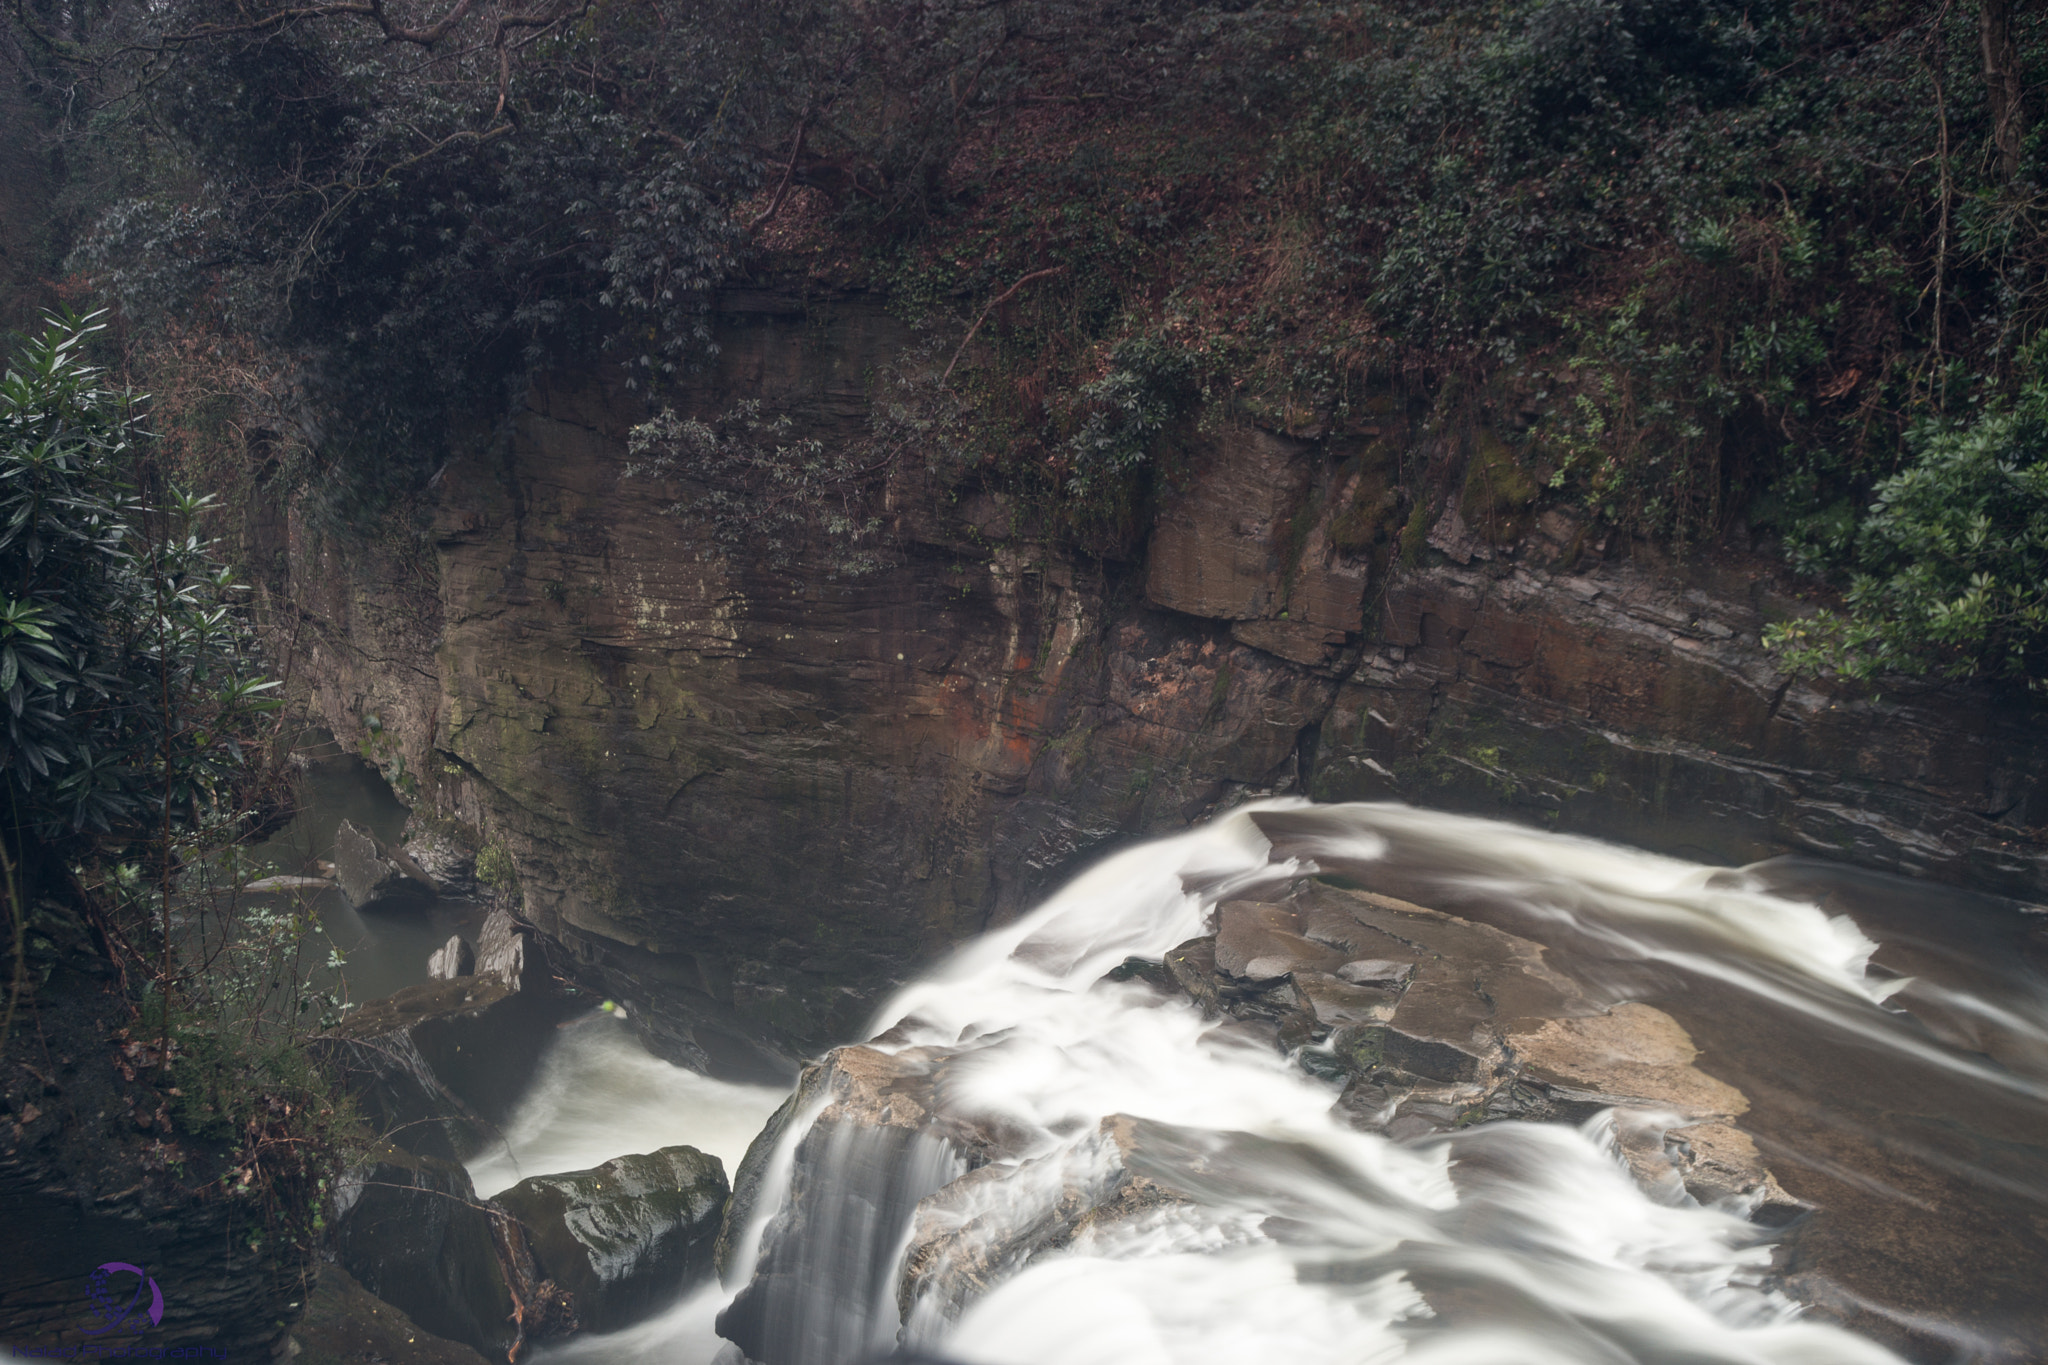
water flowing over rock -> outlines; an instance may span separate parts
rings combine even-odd
[[[568,1294],[577,1321],[584,1331],[611,1332],[647,1317],[712,1272],[713,1248],[729,1191],[719,1160],[684,1146],[614,1159],[590,1170],[530,1177],[493,1197],[493,1202],[521,1222],[537,1274]]]
[[[718,1332],[759,1365],[819,1365],[892,1349],[997,1362],[1238,1359],[1347,1360],[1394,1352],[1426,1322],[1452,1353],[1468,1325],[1494,1358],[1580,1359],[1615,1341],[1628,1358],[1875,1363],[1888,1354],[1828,1327],[1798,1324],[1796,1305],[1755,1274],[1768,1232],[1807,1210],[1778,1186],[1740,1126],[1746,1097],[1697,1066],[1697,1047],[1674,1017],[1639,1001],[1602,1001],[1517,934],[1413,903],[1308,878],[1317,866],[1288,849],[1343,827],[1363,869],[1375,844],[1367,808],[1301,811],[1282,802],[1106,860],[1019,924],[995,932],[895,998],[873,1043],[836,1049],[812,1069],[741,1168],[724,1233],[723,1262],[739,1292],[718,1320]],[[1830,991],[1838,969],[1820,934],[1785,957]],[[1779,902],[1788,933],[1819,925],[1818,912]],[[1526,1322],[1487,1305],[1542,1305]]]

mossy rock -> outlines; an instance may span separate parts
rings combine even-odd
[[[539,1274],[570,1295],[581,1328],[598,1333],[617,1330],[664,1310],[691,1284],[712,1274],[714,1249],[729,1190],[722,1162],[689,1146],[674,1146],[650,1154],[622,1156],[590,1170],[530,1177],[497,1196],[495,1202],[523,1224]]]
[[[1459,503],[1459,512],[1470,530],[1497,545],[1510,545],[1528,534],[1531,510],[1539,492],[1537,482],[1521,467],[1506,444],[1490,433],[1482,433],[1475,441]]]

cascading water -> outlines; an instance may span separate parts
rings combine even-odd
[[[1266,802],[1104,860],[1025,918],[972,944],[889,1002],[861,1053],[924,1088],[878,1092],[860,1115],[822,1093],[800,1104],[774,1141],[722,1292],[709,1290],[633,1331],[556,1350],[547,1360],[734,1361],[712,1332],[714,1313],[737,1290],[719,1325],[765,1365],[844,1365],[895,1345],[972,1365],[1170,1365],[1272,1358],[1296,1362],[1879,1362],[1897,1358],[1864,1336],[1803,1314],[1787,1276],[1836,1310],[1950,1346],[1954,1358],[2023,1359],[2032,1325],[2000,1307],[2048,1265],[1986,1261],[1982,1304],[1952,1303],[1932,1316],[1906,1292],[1885,1296],[1884,1263],[1921,1273],[1943,1256],[1898,1249],[1897,1169],[1934,1174],[1946,1205],[2010,1201],[2040,1220],[2048,1018],[2031,972],[1937,972],[1913,981],[1885,969],[1878,941],[1795,892],[1811,868],[1714,869],[1596,843],[1394,806]],[[1156,959],[1205,931],[1217,903],[1279,888],[1310,873],[1335,874],[1539,938],[1600,1005],[1654,996],[1707,1046],[1709,1070],[1767,1099],[1748,1117],[1773,1164],[1827,1173],[1847,1212],[1819,1215],[1822,1275],[1846,1265],[1862,1290],[1793,1265],[1740,1207],[1703,1207],[1674,1183],[1646,1189],[1617,1156],[1613,1117],[1569,1124],[1487,1123],[1405,1141],[1353,1126],[1328,1083],[1235,1026],[1111,972],[1130,957]],[[1893,1128],[1865,1082],[1874,1071],[1987,1117],[1971,1146],[1915,1109]],[[988,1157],[974,1170],[950,1135],[970,1134]],[[1847,1115],[1838,1134],[1815,1115],[1823,1104]]]

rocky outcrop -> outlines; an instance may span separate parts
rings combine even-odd
[[[1346,1083],[1339,1104],[1359,1127],[1411,1138],[1494,1119],[1582,1121],[1614,1109],[1618,1144],[1645,1186],[1668,1187],[1775,1227],[1805,1211],[1769,1174],[1749,1138],[1732,1125],[1749,1107],[1741,1093],[1692,1066],[1698,1051],[1676,1019],[1639,1001],[1600,1009],[1576,984],[1549,968],[1539,945],[1495,928],[1383,896],[1307,882],[1280,903],[1229,901],[1218,907],[1219,933],[1169,954],[1175,986],[1201,1006],[1265,1029],[1307,1069]],[[1209,980],[1200,980],[1202,944],[1214,964]]]
[[[1604,1008],[1549,964],[1540,945],[1492,927],[1380,895],[1301,880],[1278,899],[1225,901],[1216,908],[1216,933],[1176,947],[1160,963],[1133,958],[1109,976],[1190,1000],[1236,1048],[1256,1038],[1331,1084],[1332,1113],[1353,1127],[1409,1140],[1503,1122],[1602,1121],[1639,1185],[1663,1203],[1695,1201],[1777,1228],[1809,1209],[1782,1190],[1737,1122],[1749,1106],[1742,1093],[1697,1068],[1693,1042],[1671,1016],[1639,1002]],[[1219,1208],[1262,1207],[1264,1233],[1284,1241],[1289,1213],[1346,1187],[1315,1183],[1338,1162],[1312,1138],[1193,1127],[1125,1114],[1105,1115],[1083,1139],[1051,1144],[974,1087],[981,1041],[907,1047],[893,1032],[868,1045],[840,1047],[811,1068],[766,1143],[785,1144],[789,1123],[810,1122],[791,1152],[787,1188],[763,1232],[756,1268],[717,1325],[748,1359],[779,1365],[857,1358],[897,1340],[927,1340],[988,1291],[1041,1258],[1197,1225]],[[727,1220],[727,1240],[757,1212],[767,1165],[758,1148],[743,1165]],[[1390,1186],[1370,1192],[1391,1214],[1425,1223],[1443,1215]],[[892,1302],[891,1314],[857,1307]]]
[[[1117,841],[1174,827],[1251,792],[1387,798],[1492,813],[1730,862],[1801,848],[2036,899],[2048,892],[2040,775],[2048,770],[2048,732],[2029,715],[1966,688],[1889,689],[1882,700],[1782,675],[1757,640],[1764,621],[1807,609],[1774,561],[1732,548],[1669,564],[1541,505],[1494,514],[1450,499],[1471,446],[1378,399],[1368,428],[1303,439],[1215,420],[1194,440],[1132,559],[1089,560],[1035,535],[1028,509],[974,484],[934,488],[921,460],[904,461],[885,499],[898,552],[866,578],[833,578],[821,556],[735,553],[669,510],[688,490],[626,475],[625,432],[645,411],[614,374],[593,370],[540,376],[510,434],[457,452],[430,492],[431,543],[342,541],[260,508],[249,535],[288,569],[272,586],[335,733],[378,760],[401,787],[476,833],[491,879],[596,991],[625,1002],[657,1051],[724,1074],[788,1075],[806,1050],[853,1035],[879,992],[946,947],[1018,912],[1080,859]],[[885,370],[910,339],[879,299],[754,289],[723,296],[718,364],[674,395],[679,406],[710,415],[748,397],[792,418],[799,434],[841,444],[864,432],[866,376]]]
[[[475,948],[458,933],[452,936],[444,945],[428,957],[427,970],[430,980],[447,981],[473,973],[476,965]]]
[[[377,839],[345,819],[337,827],[333,849],[335,878],[352,907],[360,911],[395,911],[421,907],[431,902],[439,892],[433,882],[406,854],[385,849]]]
[[[308,1046],[313,1055],[332,1067],[377,1131],[422,1154],[450,1161],[466,1157],[495,1140],[496,1126],[506,1120],[532,1080],[540,1053],[561,1021],[581,1007],[577,1002],[512,988],[499,979],[473,975],[408,987],[383,1000],[370,1002]]]
[[[493,1202],[522,1223],[537,1274],[569,1297],[570,1310],[583,1331],[613,1332],[671,1306],[688,1286],[711,1275],[713,1249],[729,1192],[721,1162],[690,1147],[677,1145],[650,1154],[619,1157],[591,1170],[530,1177],[494,1197]]]
[[[400,1309],[428,1331],[500,1359],[519,1338],[514,1293],[502,1265],[496,1214],[478,1200],[465,1170],[457,1164],[384,1142],[338,1183],[334,1200],[334,1253],[336,1262],[371,1295]]]

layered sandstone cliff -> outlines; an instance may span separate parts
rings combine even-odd
[[[457,456],[433,485],[431,544],[341,542],[272,510],[254,532],[274,553],[277,612],[332,728],[380,764],[404,794],[469,824],[487,845],[483,871],[516,882],[525,912],[593,984],[638,1004],[658,1047],[719,1069],[777,1067],[799,1052],[852,1035],[887,986],[950,945],[1017,912],[1080,859],[1254,793],[1304,791],[1323,799],[1393,799],[1490,812],[1734,863],[1801,849],[2037,900],[2048,883],[2041,785],[2048,735],[2032,717],[1952,686],[1870,699],[1782,675],[1757,640],[1765,619],[1801,609],[1779,566],[1729,550],[1677,565],[1596,541],[1560,509],[1472,528],[1440,491],[1404,568],[1389,530],[1359,526],[1378,452],[1407,443],[1454,477],[1468,451],[1397,412],[1367,432],[1309,440],[1220,422],[1198,442],[1132,562],[1098,562],[1013,533],[1020,517],[996,495],[905,484],[892,493],[901,551],[887,568],[857,580],[736,561],[669,508],[677,493],[626,473],[625,431],[645,414],[636,397],[594,369],[537,382],[514,430]],[[910,339],[876,298],[805,299],[765,289],[725,295],[719,364],[685,398],[707,414],[749,396],[829,443],[864,430],[868,382]]]

